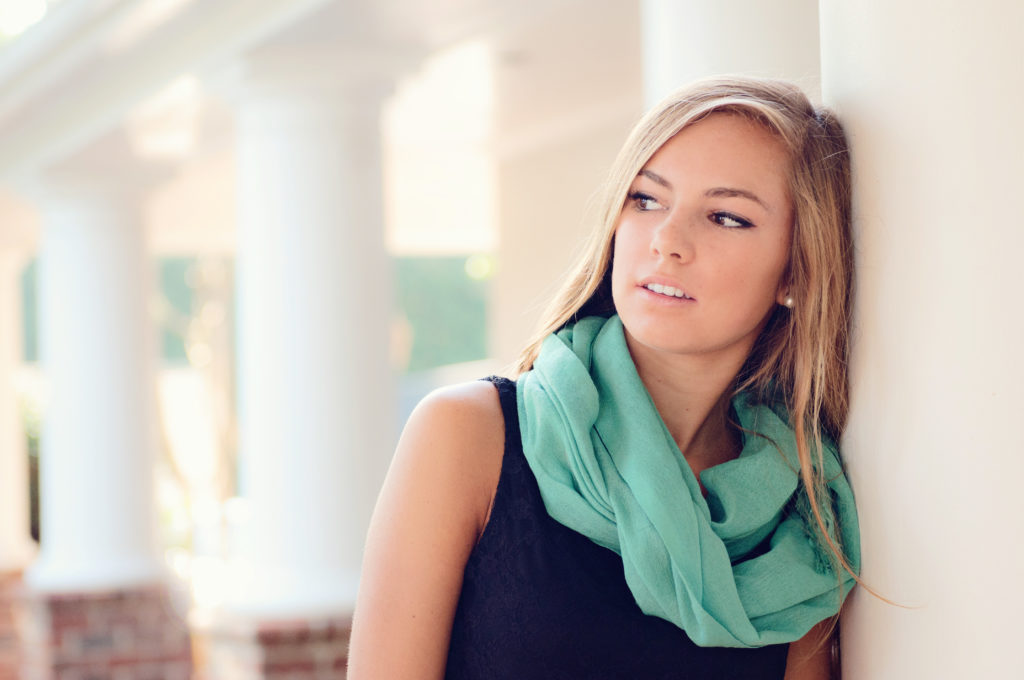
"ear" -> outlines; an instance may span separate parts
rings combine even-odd
[[[793,301],[796,296],[793,293],[793,279],[792,275],[793,259],[792,251],[780,275],[775,297],[777,304],[788,307],[792,307]],[[791,242],[790,246],[791,252],[793,249],[793,245]],[[787,300],[791,301],[787,306]]]
[[[787,277],[780,284],[777,290],[776,297],[777,304],[788,308],[792,308],[796,302],[791,292],[791,284]]]

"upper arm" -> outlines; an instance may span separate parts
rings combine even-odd
[[[836,632],[833,619],[827,619],[815,625],[803,638],[790,643],[784,680],[830,680],[834,677],[838,677],[838,668],[833,667],[832,649]]]
[[[350,647],[349,678],[363,680],[370,678],[441,678],[444,672],[452,622],[461,587],[466,562],[486,522],[500,472],[504,439],[502,411],[494,386],[484,381],[444,389],[431,394],[416,408],[405,427],[375,509],[368,534]]]

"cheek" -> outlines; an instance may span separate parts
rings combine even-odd
[[[611,272],[611,290],[613,305],[618,309],[621,297],[623,265],[619,264],[623,261],[618,244],[613,244],[612,257],[610,264]]]
[[[738,259],[724,271],[719,272],[720,280],[741,299],[745,299],[746,304],[742,305],[745,314],[760,317],[769,312],[775,304],[778,291],[788,260],[775,258],[771,261],[765,261],[764,257],[755,253],[748,257]]]
[[[621,230],[617,228],[612,244],[612,256],[610,264],[611,270],[611,281],[613,297],[615,297],[623,285],[629,268],[630,256],[628,234],[624,239],[621,235]]]

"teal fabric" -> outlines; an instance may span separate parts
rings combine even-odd
[[[621,555],[628,585],[642,611],[676,623],[700,646],[753,647],[798,640],[816,623],[835,614],[855,581],[847,574],[836,576],[809,513],[809,504],[800,484],[794,433],[777,411],[741,396],[732,403],[743,429],[763,436],[747,434],[739,457],[701,472],[707,497],[665,426],[633,364],[619,318],[588,317],[546,339],[532,370],[519,377],[517,400],[524,451],[551,517]],[[834,449],[828,444],[824,453],[833,509],[826,520],[855,569],[859,568],[859,533],[853,495]]]

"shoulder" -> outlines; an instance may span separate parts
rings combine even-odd
[[[500,474],[505,438],[505,423],[497,388],[489,381],[475,381],[440,388],[430,393],[417,405],[406,424],[392,466],[400,470],[406,468],[423,482],[429,483],[455,504],[465,520],[470,520],[480,532],[486,521]]]
[[[496,445],[503,449],[504,435],[504,418],[497,388],[489,381],[474,381],[445,387],[435,390],[422,399],[412,413],[404,429],[402,439],[407,440],[411,436],[415,437],[417,449],[426,448],[431,457],[476,458],[478,453],[485,453]]]
[[[447,386],[434,390],[421,400],[410,417],[409,424],[443,430],[448,425],[456,424],[469,427],[476,432],[486,431],[495,427],[503,428],[503,418],[501,406],[496,386],[488,381],[479,380]]]
[[[389,470],[368,531],[351,640],[349,678],[418,678],[443,676],[450,634],[467,561],[484,527],[500,474],[504,448],[504,422],[497,390],[490,382],[475,382],[439,389],[423,399],[409,418]]]

